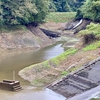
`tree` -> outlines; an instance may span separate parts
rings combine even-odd
[[[34,15],[34,22],[37,23],[41,23],[45,18],[49,11],[49,2],[50,4],[49,0],[35,0],[35,4],[37,8],[38,13]]]
[[[71,11],[71,10],[70,6],[66,0],[53,0],[53,4],[54,3],[57,10],[57,11],[62,12]]]
[[[95,21],[100,21],[100,0],[87,0],[84,4],[77,12],[76,18],[84,18],[89,19]],[[80,17],[80,15],[81,15],[81,16]]]
[[[37,22],[37,23],[42,21],[45,17],[46,13],[47,15],[48,9],[49,4],[48,6],[49,3],[48,0],[1,0],[0,3],[1,6],[0,11],[0,18],[2,18],[2,24],[10,25],[21,24],[27,24]],[[42,7],[40,6],[43,5]]]
[[[86,0],[52,0],[51,3],[52,1],[55,6],[57,10],[55,10],[61,12],[65,12],[76,11],[82,4],[83,6],[83,2]],[[53,7],[54,7],[54,6],[53,5]]]
[[[51,0],[49,7],[49,11],[52,12],[58,11],[57,10],[57,8],[56,8],[54,3],[53,0]]]
[[[1,26],[3,21],[3,15],[2,17],[1,13],[3,13],[2,8],[1,10],[1,5],[2,5],[0,0],[0,24]]]

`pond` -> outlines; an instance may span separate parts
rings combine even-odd
[[[21,86],[23,87],[23,90],[18,92],[14,92],[2,90],[0,90],[0,99],[5,100],[65,100],[66,98],[48,89],[37,89],[31,85],[28,81],[23,80],[18,74],[19,71],[24,68],[30,65],[38,63],[44,61],[48,59],[50,59],[64,52],[64,48],[62,46],[63,43],[56,43],[56,44],[49,46],[39,50],[33,51],[32,50],[27,52],[26,51],[24,52],[25,51],[22,52],[8,55],[1,58],[0,59],[0,81],[2,81],[4,79],[12,80],[13,78],[13,70],[15,73],[15,79],[21,82]]]

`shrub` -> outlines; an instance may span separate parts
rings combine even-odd
[[[90,23],[91,24],[87,26],[86,29],[79,32],[79,36],[83,36],[83,43],[86,44],[90,43],[95,40],[98,39],[96,40],[100,39],[100,24]]]
[[[88,44],[94,41],[95,39],[96,41],[95,35],[91,33],[92,34],[88,34],[84,35],[83,40],[83,44]]]

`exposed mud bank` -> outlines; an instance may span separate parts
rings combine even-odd
[[[0,51],[4,51],[19,50],[24,50],[33,49],[31,50],[47,46],[53,43],[52,40],[53,39],[51,39],[40,30],[39,27],[44,29],[47,30],[51,30],[52,33],[52,30],[56,32],[58,36],[58,33],[60,33],[60,36],[65,36],[66,38],[66,35],[70,35],[73,36],[70,34],[74,34],[76,31],[76,30],[80,31],[78,30],[84,29],[84,26],[85,28],[88,23],[89,25],[89,21],[83,20],[82,24],[80,26],[73,30],[64,30],[67,28],[71,25],[73,24],[73,26],[77,24],[78,22],[79,21],[74,22],[66,23],[68,22],[64,23],[47,23],[43,24],[38,27],[33,27],[32,25],[28,25],[26,29],[24,30],[25,29],[21,30],[20,29],[13,31],[15,30],[11,31],[11,30],[7,32],[3,33],[5,32],[0,32]],[[54,34],[52,35],[57,35],[55,34]]]
[[[26,80],[30,81],[31,83],[35,85],[39,86],[43,85],[42,86],[45,84],[46,86],[47,84],[52,82],[56,80],[60,77],[62,76],[62,72],[66,72],[66,70],[68,74],[69,73],[73,71],[74,71],[80,67],[84,64],[87,63],[92,60],[95,59],[100,56],[100,48],[97,49],[92,51],[83,52],[85,51],[79,50],[75,53],[73,54],[75,55],[70,55],[64,59],[61,61],[61,56],[59,58],[53,60],[51,59],[50,61],[46,61],[42,63],[34,65],[31,66],[26,68],[21,71],[20,70],[20,74],[19,72],[20,76]],[[59,59],[61,62],[61,64],[60,62],[59,64],[57,60]],[[71,49],[70,51],[72,51]]]
[[[31,65],[31,66],[26,67],[26,68],[21,70],[19,73],[20,76],[26,80],[28,80],[32,84],[36,86],[44,86],[49,84],[57,79],[60,75],[63,69],[60,69],[59,67],[59,63],[60,65],[62,61],[68,57],[70,56],[68,55],[73,55],[76,51],[77,53],[77,49],[70,49],[56,57],[40,63]]]
[[[19,72],[19,75],[26,80],[30,81],[33,85],[37,85],[41,86],[42,85],[46,85],[51,82],[55,81],[57,79],[62,76],[62,72],[68,70],[66,69],[70,67],[68,66],[72,66],[72,67],[76,66],[76,67],[81,65],[85,63],[86,63],[86,62],[85,58],[82,62],[82,59],[87,55],[83,55],[83,58],[80,52],[78,52],[74,55],[68,56],[68,59],[66,56],[65,59],[60,58],[62,57],[56,58],[56,59],[54,62],[52,59],[49,61],[48,61],[38,64],[30,66],[28,66],[28,67],[24,69]],[[68,42],[66,43],[62,46],[67,47],[75,47],[75,46],[79,41],[77,38],[76,40],[74,35],[70,33],[71,32],[72,32],[71,29],[70,32],[68,31],[66,32],[68,33],[65,33],[62,31],[61,35],[62,36],[55,40],[58,41],[65,41],[65,40]],[[58,60],[59,58],[61,62],[59,63],[58,64]],[[78,65],[78,61],[80,60],[80,62]],[[71,38],[66,38],[69,36]],[[57,26],[57,29],[55,28],[57,31],[58,27]],[[72,38],[73,36],[75,38],[74,39]],[[70,52],[72,52],[71,49]],[[89,60],[88,58],[87,62]]]
[[[21,30],[13,31],[15,30],[5,33],[0,33],[0,51],[4,52],[2,51],[20,50],[28,50],[32,49],[33,50],[39,48],[44,47],[48,45],[52,44],[52,40],[49,39],[39,28],[40,27],[32,27],[31,25],[31,29],[32,31],[25,29],[27,30]]]

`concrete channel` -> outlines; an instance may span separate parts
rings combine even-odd
[[[80,94],[81,94],[100,85],[100,57],[84,65],[79,69],[73,73],[71,73],[65,77],[58,81],[54,83],[47,87],[50,89],[58,93],[63,95],[64,96],[68,99]]]

